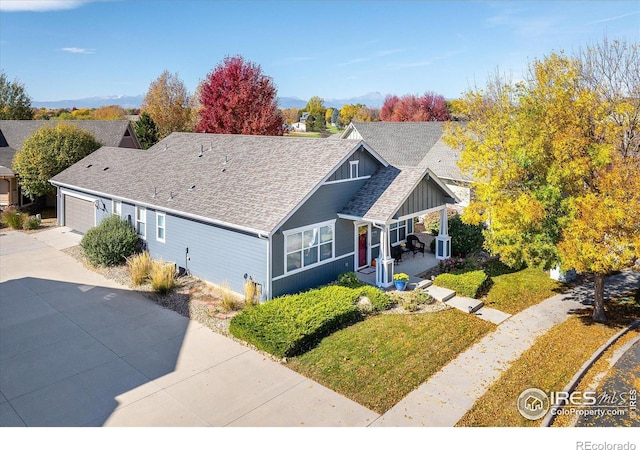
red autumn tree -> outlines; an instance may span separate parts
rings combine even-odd
[[[227,134],[274,135],[282,135],[284,120],[277,106],[277,89],[270,78],[262,74],[260,66],[254,63],[246,61],[240,56],[227,57],[211,72],[207,76],[201,86],[199,119],[194,131]]]
[[[430,121],[443,121],[450,120],[450,114],[443,96],[430,92],[426,92],[423,96],[419,97],[412,95],[406,95],[400,98],[396,96],[387,96],[381,110],[380,119],[383,121],[409,122]]]

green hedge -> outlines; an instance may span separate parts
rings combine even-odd
[[[447,273],[437,276],[434,281],[435,285],[453,290],[460,295],[473,298],[477,297],[487,282],[488,278],[484,271],[479,270],[460,273]]]
[[[297,294],[280,297],[254,307],[247,308],[231,320],[230,327],[231,334],[254,345],[258,348],[279,357],[298,355],[315,345],[320,339],[343,327],[361,319],[361,314],[356,305],[361,295],[362,288],[356,289],[333,285]]]

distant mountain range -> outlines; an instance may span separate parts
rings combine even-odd
[[[125,109],[132,108],[139,108],[142,103],[144,96],[142,95],[133,96],[119,95],[114,96],[92,97],[70,100],[46,101],[32,101],[32,106],[38,108],[58,109],[59,108],[97,108],[103,106],[118,105]],[[384,101],[384,96],[378,92],[373,92],[357,97],[341,99],[325,99],[324,104],[326,107],[339,108],[346,104],[363,104],[372,108],[377,108],[381,107]],[[296,97],[278,97],[278,104],[281,109],[292,108],[300,109],[306,106],[308,100],[304,100]]]

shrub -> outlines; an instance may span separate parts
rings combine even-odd
[[[347,272],[339,275],[337,281],[338,285],[351,288],[355,288],[363,286],[363,283],[358,279],[357,275],[353,272]]]
[[[302,353],[314,345],[322,338],[339,329],[360,319],[361,315],[356,306],[362,291],[334,285],[293,295],[286,295],[244,310],[239,314],[232,318],[229,329],[232,335],[248,342],[260,349],[279,357],[292,356]]]
[[[162,295],[168,294],[175,286],[175,278],[176,272],[175,265],[171,263],[167,263],[162,260],[157,261],[153,260],[151,266],[151,270],[149,275],[152,287],[154,291]]]
[[[134,229],[124,220],[117,216],[110,216],[102,221],[99,225],[93,228],[89,229],[82,239],[80,244],[89,262],[94,265],[115,265],[124,262],[126,258],[135,253],[139,247],[139,239]]]
[[[257,284],[251,279],[247,279],[244,286],[245,302],[245,306],[252,306],[256,304]]]
[[[152,268],[152,261],[149,252],[145,251],[127,259],[127,263],[130,273],[133,285],[138,286],[144,283],[148,279],[149,279]]]
[[[471,225],[463,223],[459,215],[453,215],[448,222],[448,233],[451,238],[451,250],[453,255],[460,255],[464,257],[474,252],[482,250],[484,242],[484,226],[480,225]],[[431,252],[435,253],[435,240],[433,240],[430,245]],[[439,223],[438,228],[434,234],[438,234],[439,230]]]
[[[26,220],[23,225],[24,230],[35,230],[39,228],[41,224],[41,219],[37,216],[31,216],[26,219]]]
[[[421,290],[413,290],[407,295],[403,297],[402,302],[402,306],[406,311],[413,312],[417,311],[421,306],[433,303],[435,300],[432,296],[427,293]]]
[[[237,300],[231,289],[226,281],[223,281],[221,286],[222,294],[222,306],[223,310],[227,312],[234,311],[238,309],[238,305]]]
[[[27,217],[27,215],[18,211],[15,207],[9,207],[2,212],[1,218],[2,222],[11,228],[16,230],[22,229],[25,221]]]
[[[488,279],[487,275],[481,270],[480,270],[461,273],[447,273],[437,276],[434,281],[434,284],[438,286],[454,290],[459,295],[475,298],[478,296]]]
[[[463,258],[460,257],[456,258],[451,258],[438,262],[438,268],[441,273],[448,273],[452,272],[457,271],[464,268],[465,262]]]
[[[390,308],[394,303],[393,299],[385,292],[373,286],[366,285],[359,288],[360,296],[364,296],[368,298],[371,302],[374,311],[379,312],[384,311]]]

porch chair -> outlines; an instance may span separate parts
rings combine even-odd
[[[396,245],[398,246],[392,246],[390,250],[391,250],[391,255],[394,259],[396,264],[400,263],[402,259],[402,249],[400,245]]]
[[[418,237],[412,234],[407,236],[406,240],[407,246],[408,249],[413,252],[414,256],[417,252],[421,252],[424,258],[425,247],[424,243],[420,241]]]

